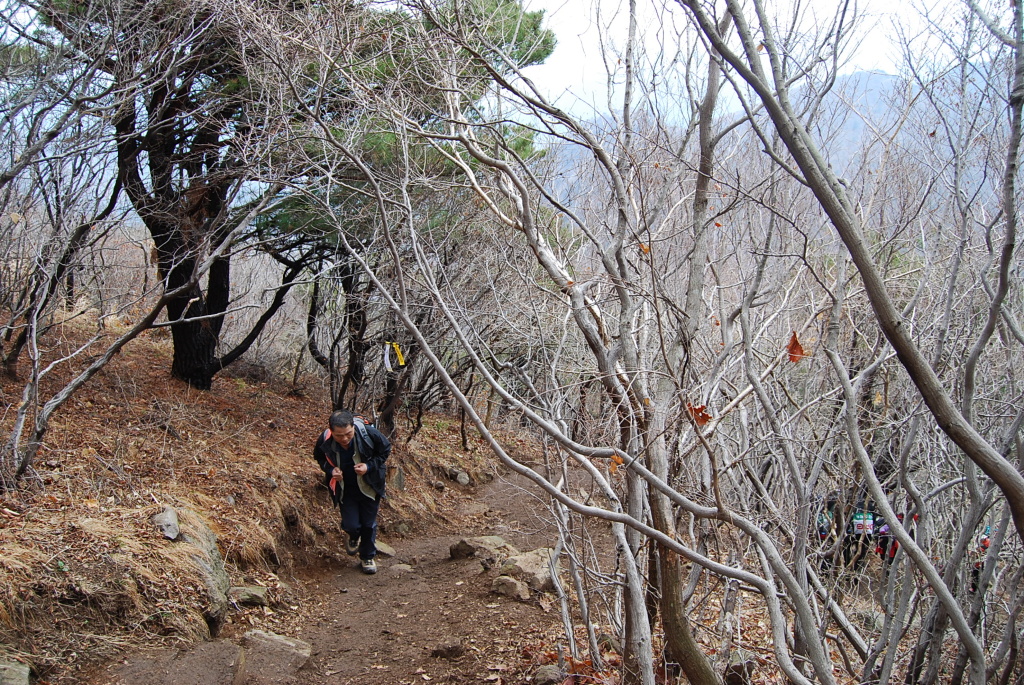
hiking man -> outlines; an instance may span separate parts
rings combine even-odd
[[[325,482],[331,491],[333,500],[340,507],[343,529],[347,536],[345,547],[349,555],[360,554],[362,572],[368,574],[376,573],[375,557],[377,553],[375,542],[379,504],[385,489],[385,462],[390,453],[391,447],[389,440],[375,428],[348,411],[340,410],[330,414],[328,429],[319,436],[314,449],[314,456],[325,476]]]

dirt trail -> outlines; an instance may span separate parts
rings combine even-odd
[[[231,682],[328,684],[363,683],[524,683],[538,664],[539,647],[555,641],[559,625],[557,599],[536,595],[528,602],[521,602],[490,592],[497,569],[484,569],[478,559],[450,560],[449,547],[460,538],[475,535],[500,535],[522,551],[552,544],[551,525],[544,517],[547,508],[519,484],[502,478],[474,490],[461,509],[471,523],[469,530],[440,530],[437,536],[384,540],[396,550],[394,558],[378,557],[379,572],[372,576],[362,574],[354,557],[317,567],[294,570],[294,575],[283,575],[279,601],[272,610],[248,610],[234,613],[215,641],[184,651],[166,650],[140,653],[98,671],[90,681],[92,685],[200,685]],[[312,645],[312,656],[298,672],[268,650],[239,649],[244,633],[255,628],[301,640]],[[239,659],[244,659],[244,677],[236,677]]]

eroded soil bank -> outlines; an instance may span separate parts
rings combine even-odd
[[[542,663],[560,628],[556,597],[535,592],[527,602],[495,594],[491,588],[498,571],[473,558],[454,560],[449,555],[450,546],[466,536],[499,535],[522,551],[551,544],[551,528],[538,501],[522,483],[499,478],[488,485],[469,489],[460,508],[465,530],[436,530],[431,534],[387,541],[395,553],[393,557],[381,556],[377,575],[364,575],[352,558],[334,559],[281,576],[279,600],[274,608],[234,611],[217,639],[188,650],[143,650],[95,671],[87,681],[94,685],[200,685],[231,682],[332,684],[345,683],[525,683]],[[255,628],[303,641],[311,647],[311,657],[297,668],[293,654],[246,643],[245,633]]]

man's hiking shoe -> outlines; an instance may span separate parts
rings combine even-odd
[[[377,572],[377,568],[374,559],[365,559],[361,560],[361,566],[363,573],[368,574],[374,574]]]
[[[359,541],[358,537],[354,537],[350,535],[346,534],[345,543],[345,548],[346,552],[349,556],[353,556],[358,553],[359,545]]]

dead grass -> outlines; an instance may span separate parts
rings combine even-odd
[[[190,549],[162,537],[149,518],[167,504],[202,518],[215,532],[233,582],[279,587],[279,571],[337,555],[337,519],[319,485],[319,471],[311,458],[311,447],[329,409],[323,394],[313,383],[297,392],[283,383],[218,376],[210,392],[196,391],[170,378],[170,345],[165,333],[151,332],[134,341],[58,413],[30,478],[22,489],[3,493],[0,507],[0,652],[31,665],[38,677],[69,682],[84,669],[138,645],[155,646],[195,642],[209,635],[203,616],[203,592]],[[382,514],[382,530],[394,536],[458,515],[434,502],[432,483],[457,456],[455,449],[429,441],[419,449],[396,443],[393,460],[405,474],[405,490],[393,490]],[[8,410],[16,399],[6,388],[0,395]],[[64,335],[75,336],[76,330],[66,326]]]

